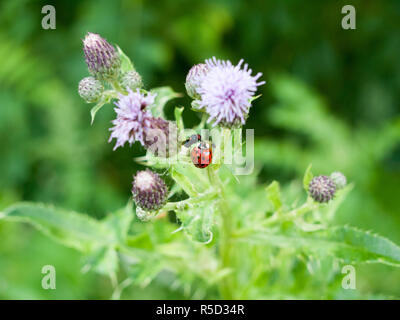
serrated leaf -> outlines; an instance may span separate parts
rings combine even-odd
[[[263,244],[281,247],[293,248],[305,251],[321,257],[329,255],[334,257],[346,263],[380,263],[400,267],[400,247],[388,239],[378,235],[351,227],[346,226],[344,227],[336,227],[307,233],[299,232],[295,234],[272,234],[268,230],[255,232],[245,239],[245,241],[252,241],[258,244]]]
[[[164,112],[164,108],[167,102],[175,98],[181,97],[182,95],[181,94],[176,92],[170,87],[164,86],[166,87],[161,87],[155,88],[151,90],[151,93],[156,94],[155,101],[153,105],[149,107],[150,110],[154,117],[160,117],[165,118]]]
[[[309,183],[310,183],[313,178],[313,173],[311,172],[312,164],[309,164],[309,165],[306,170],[303,179],[303,185],[304,189],[308,192]]]
[[[56,240],[62,244],[85,252],[88,252],[101,245],[110,245],[115,243],[116,239],[113,230],[96,220],[86,215],[53,207],[53,206],[31,203],[19,203],[5,209],[1,218],[7,220],[17,221],[30,223],[40,231]]]
[[[213,234],[211,230],[213,223],[214,208],[212,204],[210,204],[205,206],[192,208],[186,209],[188,210],[177,211],[177,216],[180,221],[185,232],[190,235],[193,240],[203,243],[206,243],[212,240]]]
[[[267,194],[267,198],[271,203],[273,206],[275,211],[279,210],[282,206],[281,195],[279,182],[275,181],[273,181],[266,189]]]
[[[163,268],[163,266],[159,259],[153,257],[131,266],[129,272],[129,277],[134,281],[132,282],[136,284],[143,288],[150,284],[153,279],[158,275]]]
[[[129,201],[125,207],[110,214],[104,219],[103,223],[110,227],[114,232],[119,242],[124,243],[126,240],[130,225],[134,217],[133,206],[133,202]]]
[[[85,265],[82,269],[83,272],[88,272],[86,271],[93,270],[104,275],[111,276],[115,275],[119,268],[119,261],[118,256],[116,250],[112,247],[101,247],[92,253],[86,257],[86,261]]]
[[[134,68],[133,64],[130,59],[122,50],[119,46],[116,46],[121,62],[121,71],[124,72],[134,70]]]

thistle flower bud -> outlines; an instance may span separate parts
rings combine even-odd
[[[176,125],[174,122],[168,121],[162,118],[149,118],[149,125],[145,132],[145,139],[144,144],[145,148],[151,151],[156,156],[164,158],[174,156],[177,152],[177,138],[178,130]]]
[[[336,186],[336,189],[341,189],[345,187],[347,183],[347,180],[344,174],[340,172],[333,172],[330,176],[331,180],[332,179]]]
[[[208,72],[208,68],[206,64],[197,64],[192,67],[187,75],[186,80],[185,86],[188,94],[191,98],[196,99],[200,99],[200,96],[197,90],[200,86],[203,78],[207,73]]]
[[[336,189],[336,187],[334,181],[330,178],[324,175],[319,175],[321,176],[314,177],[311,181],[309,185],[309,190],[308,188],[309,193],[314,200],[320,203],[322,203],[330,201],[334,196]]]
[[[123,88],[128,88],[134,91],[138,88],[141,88],[143,85],[141,76],[134,70],[132,70],[125,73],[121,76],[121,81],[120,83]]]
[[[84,77],[79,83],[78,88],[78,92],[82,99],[83,98],[86,102],[90,103],[95,102],[101,97],[104,88],[101,82],[93,77]]]
[[[114,79],[118,76],[121,63],[119,56],[114,47],[110,44],[103,38],[100,35],[88,32],[83,41],[83,50],[85,55],[85,59],[88,66],[89,72],[99,80],[105,80]]]
[[[133,197],[138,207],[145,211],[155,211],[163,207],[167,200],[168,192],[167,186],[164,181],[160,178],[158,174],[148,169],[142,171],[138,171],[134,177],[132,191]]]

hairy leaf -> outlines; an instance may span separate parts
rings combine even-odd
[[[116,239],[115,234],[112,229],[92,218],[86,215],[70,211],[59,209],[49,205],[38,204],[26,202],[18,203],[4,210],[3,214],[1,218],[8,220],[27,222],[31,224],[39,230],[58,241],[64,245],[70,247],[86,252],[101,245],[109,245],[115,243]]]
[[[381,263],[400,267],[400,247],[391,241],[381,236],[351,227],[346,226],[344,227],[336,227],[318,231],[305,233],[287,234],[273,234],[266,230],[262,232],[255,232],[244,241],[253,241],[258,244],[266,244],[281,247],[294,248],[306,251],[319,256],[331,255],[346,263]]]

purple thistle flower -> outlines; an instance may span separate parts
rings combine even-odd
[[[320,175],[315,177],[310,181],[308,191],[312,198],[317,202],[321,203],[328,202],[333,199],[334,195],[335,195],[336,189],[335,183],[331,178],[324,175]]]
[[[139,89],[135,92],[128,88],[128,95],[119,94],[119,100],[114,104],[118,107],[114,109],[117,114],[117,118],[112,121],[114,127],[110,128],[111,134],[109,141],[110,143],[113,138],[116,138],[116,144],[113,150],[114,150],[128,142],[131,146],[135,141],[139,141],[145,147],[145,137],[147,128],[151,128],[151,123],[153,118],[149,110],[146,110],[146,107],[154,103],[155,98],[155,94],[147,94],[147,95],[140,93]]]
[[[197,90],[201,98],[197,101],[199,108],[204,108],[209,115],[208,122],[214,121],[214,125],[219,124],[229,127],[240,124],[244,124],[249,112],[251,105],[251,99],[255,94],[257,87],[265,83],[266,81],[256,82],[263,74],[259,73],[254,76],[251,75],[252,71],[246,63],[242,70],[243,59],[235,66],[229,61],[221,61],[214,58],[205,61],[208,71],[202,78],[201,86]]]
[[[104,80],[116,78],[119,72],[121,62],[119,56],[114,47],[98,34],[88,32],[83,41],[83,50],[85,55],[85,59],[88,66],[89,72],[99,80]]]
[[[148,169],[142,171],[138,171],[134,178],[133,182],[132,191],[133,197],[138,207],[145,211],[153,211],[158,210],[164,206],[167,200],[168,194],[168,189],[165,183],[158,174]],[[145,216],[142,215],[141,218],[145,218]]]

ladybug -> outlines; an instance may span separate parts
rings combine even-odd
[[[194,165],[198,168],[206,168],[212,161],[212,148],[208,143],[204,142],[201,142],[191,150],[191,159]]]
[[[187,148],[191,147],[192,145],[200,141],[201,141],[201,135],[199,134],[193,134],[193,135],[189,137],[189,138],[185,140],[183,144]]]

